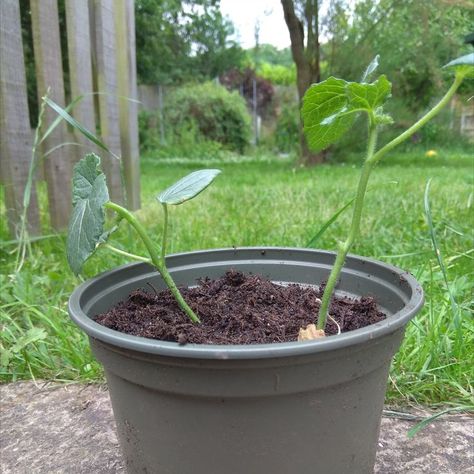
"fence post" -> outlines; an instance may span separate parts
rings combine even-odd
[[[65,99],[62,64],[57,0],[30,1],[33,34],[35,61],[39,101],[50,87],[50,98],[63,107],[65,106]],[[48,190],[49,209],[52,228],[59,229],[66,228],[71,208],[71,183],[74,152],[68,147],[60,147],[48,155],[44,162],[44,172]],[[44,142],[42,151],[47,152],[55,147],[69,141],[65,124],[61,122]],[[53,110],[47,107],[45,113],[43,131],[53,122],[57,115]]]
[[[258,107],[257,100],[258,100],[257,93],[257,82],[255,78],[254,78],[252,82],[252,93],[253,101],[252,99],[253,113],[254,133],[254,137],[255,145],[258,145],[259,139],[258,115],[257,108]]]
[[[19,0],[1,0],[0,5],[0,48],[1,52],[0,83],[0,171],[5,191],[5,203],[9,227],[12,235],[16,235],[17,226],[23,209],[23,197],[32,155],[31,130],[29,120],[21,27],[20,20]],[[28,229],[31,234],[39,233],[39,217],[36,191],[33,184],[28,212]]]
[[[70,114],[80,123],[93,133],[96,131],[96,124],[94,107],[93,84],[91,50],[91,38],[88,0],[66,0],[65,6],[66,10],[67,36],[69,69],[70,75],[70,84],[71,98],[75,99],[80,96],[85,96],[75,106]],[[83,146],[78,148],[77,156],[82,157],[84,153],[93,151],[98,152],[97,147],[79,132],[75,130],[74,132],[76,141]]]
[[[98,97],[101,137],[113,153],[117,156],[121,156],[121,150],[118,101],[117,74],[114,15],[114,0],[94,0],[93,5],[93,25],[95,40],[95,71],[97,79],[97,91],[100,93]],[[124,203],[124,192],[122,184],[121,164],[118,159],[108,154],[103,154],[102,162],[104,171],[106,175],[111,199],[119,203]]]
[[[158,86],[159,107],[160,139],[160,145],[165,145],[165,138],[164,117],[164,106],[163,91],[163,87],[160,83]]]
[[[121,150],[127,199],[127,207],[132,210],[140,208],[140,180],[138,126],[136,66],[134,0],[116,0],[114,9],[115,17],[118,84],[120,127]]]

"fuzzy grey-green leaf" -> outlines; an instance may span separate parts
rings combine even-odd
[[[304,130],[308,145],[312,150],[317,151],[321,150],[333,143],[349,129],[354,119],[354,114],[350,113],[346,91],[347,82],[341,79],[331,77],[320,83],[312,85],[305,94],[301,111],[304,126]]]
[[[109,201],[108,190],[104,173],[99,169],[100,159],[96,154],[88,154],[75,165],[73,177],[73,209],[69,225],[67,243],[67,257],[69,265],[75,274],[79,273],[84,263],[94,252],[104,232],[105,213],[103,205]]]
[[[443,68],[454,68],[464,76],[469,77],[474,77],[474,53],[470,53],[455,59],[443,66]]]
[[[157,196],[158,201],[163,204],[174,205],[179,205],[193,198],[209,186],[215,178],[221,171],[217,169],[206,169],[193,172],[181,179]]]

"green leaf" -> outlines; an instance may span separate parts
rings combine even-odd
[[[108,190],[104,173],[99,169],[100,159],[96,154],[88,154],[75,165],[73,179],[73,209],[68,231],[67,248],[67,258],[70,266],[75,274],[79,273],[83,264],[94,252],[104,233],[105,212],[103,205],[109,201]]]
[[[434,414],[425,418],[407,431],[407,438],[412,439],[416,434],[438,418],[445,414],[454,412],[459,411],[463,411],[470,412],[474,407],[474,405],[465,405],[458,407],[451,407]]]
[[[321,227],[319,230],[311,239],[306,245],[306,247],[312,247],[319,238],[323,235],[333,222],[335,222],[339,216],[341,214],[348,208],[352,205],[356,198],[353,198],[342,207],[335,212]]]
[[[379,57],[378,53],[368,66],[365,71],[361,79],[362,84],[363,83],[368,81],[370,77],[375,71],[378,68],[379,64]]]
[[[210,185],[217,175],[221,173],[221,171],[217,169],[204,169],[189,174],[168,188],[157,197],[158,201],[163,204],[174,205],[179,205],[195,197]]]
[[[337,141],[351,126],[355,118],[355,114],[362,111],[366,111],[371,114],[381,114],[380,108],[391,93],[391,84],[383,74],[374,82],[370,84],[364,83],[349,82],[332,77],[320,83],[310,87],[303,98],[302,115],[305,133],[309,147],[314,151],[318,151]]]
[[[98,244],[106,243],[112,233],[114,233],[117,229],[118,231],[118,225],[115,225],[110,228],[111,229],[105,230],[104,230],[98,240]]]
[[[443,68],[455,68],[456,72],[460,74],[465,77],[474,77],[474,53],[470,53],[455,59],[443,66]]]
[[[323,149],[335,142],[349,129],[353,122],[355,116],[350,112],[346,90],[347,82],[341,79],[331,77],[320,83],[312,85],[305,94],[301,111],[304,126],[304,130],[309,147],[314,151],[318,151]]]
[[[0,367],[6,369],[8,366],[13,355],[12,351],[10,350],[4,349],[2,346],[0,353]]]
[[[49,105],[56,113],[70,124],[70,125],[76,129],[92,142],[105,151],[113,155],[113,154],[105,144],[91,132],[87,129],[70,115],[67,110],[70,110],[81,97],[78,97],[74,102],[69,105],[67,109],[64,109],[46,96],[43,99],[45,103]],[[44,138],[43,136],[42,142],[50,131],[49,128]],[[58,125],[54,121],[53,124]]]
[[[41,137],[41,139],[38,144],[38,145],[42,143],[50,135],[63,119],[62,115],[58,115]],[[69,104],[63,110],[69,115],[72,110],[76,104],[82,100],[86,95],[81,95],[75,99]],[[46,96],[42,98],[44,102],[51,106],[50,102],[56,106],[56,107],[61,108]]]
[[[18,353],[22,351],[26,346],[30,344],[47,338],[47,334],[44,328],[32,327],[25,332],[21,337],[16,340],[15,344],[13,344],[11,348],[11,352]]]
[[[383,105],[386,100],[391,94],[391,84],[388,80],[385,75],[381,75],[376,81],[370,84],[352,82],[347,85],[347,91],[351,106],[353,108],[363,109],[374,112],[379,106]]]

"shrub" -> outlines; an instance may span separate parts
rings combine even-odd
[[[282,85],[287,86],[296,84],[296,68],[294,64],[290,66],[286,66],[264,62],[259,66],[258,71],[258,75],[275,85]]]
[[[195,138],[200,134],[205,140],[219,143],[225,148],[242,153],[249,142],[250,136],[250,117],[247,111],[244,100],[235,92],[229,92],[223,87],[210,82],[200,85],[190,85],[179,88],[169,94],[166,98],[164,114],[167,131],[172,128],[174,137],[184,136],[189,130],[194,130]]]
[[[299,110],[297,104],[294,105],[283,105],[276,123],[275,134],[275,143],[279,152],[292,152],[299,143]]]
[[[139,125],[140,149],[142,153],[151,152],[154,158],[179,158],[200,159],[204,157],[210,159],[223,158],[226,153],[221,144],[215,141],[209,140],[201,134],[197,126],[194,122],[182,127],[178,128],[165,127],[165,133],[162,141],[160,134],[160,121],[159,114],[142,110],[139,115]]]

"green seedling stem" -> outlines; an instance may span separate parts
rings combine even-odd
[[[124,219],[134,228],[146,247],[151,258],[151,262],[157,269],[181,308],[194,323],[199,323],[201,322],[199,318],[189,306],[184,299],[165,265],[164,246],[162,248],[160,253],[158,253],[157,248],[143,226],[131,212],[119,205],[110,201],[105,203],[104,207],[115,211],[118,215]],[[167,220],[166,218],[165,227],[163,233],[163,239],[166,239],[167,229]]]
[[[163,236],[162,236],[161,257],[163,262],[165,261],[166,251],[167,239],[168,219],[168,209],[167,204],[163,203],[162,204],[164,215]]]
[[[329,309],[330,301],[339,278],[346,258],[353,244],[359,233],[361,219],[365,195],[370,175],[373,169],[383,156],[400,144],[404,142],[440,112],[449,102],[464,79],[464,74],[460,73],[456,73],[454,81],[450,88],[439,102],[428,112],[407,130],[384,146],[377,151],[375,151],[379,126],[376,123],[376,117],[369,113],[369,137],[368,141],[367,154],[361,171],[356,198],[354,202],[352,219],[348,236],[346,240],[338,245],[338,250],[333,268],[330,273],[323,295],[318,317],[317,324],[317,329],[324,329],[326,324]]]

